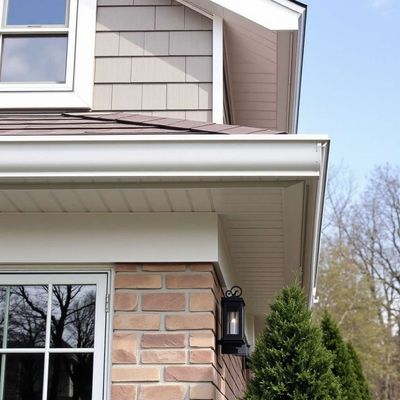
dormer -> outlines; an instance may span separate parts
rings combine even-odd
[[[296,2],[285,0],[252,0],[251,4],[237,0],[178,0],[97,0],[97,6],[95,0],[1,0],[1,30],[0,108],[4,110],[89,111],[128,111],[168,117],[192,119],[202,121],[254,126],[292,133],[296,131],[306,7]]]

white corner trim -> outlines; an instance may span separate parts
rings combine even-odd
[[[292,58],[290,68],[291,66],[291,83],[292,91],[289,118],[289,133],[297,133],[298,125],[300,102],[301,88],[302,74],[303,62],[305,38],[306,14],[302,14],[299,20],[299,29],[296,34],[297,40],[296,42],[292,42],[291,46]]]
[[[142,177],[154,176],[159,177],[216,177],[220,176],[239,177],[243,176],[276,177],[319,177],[321,158],[321,144],[329,140],[322,136],[312,137],[293,135],[227,135],[205,134],[203,135],[189,135],[115,136],[111,135],[97,136],[38,136],[34,137],[18,136],[0,137],[0,178],[66,178],[89,177],[97,178]]]
[[[213,63],[212,104],[212,114],[213,122],[222,124],[224,116],[224,73],[223,60],[224,56],[223,37],[223,19],[215,14],[213,20]]]

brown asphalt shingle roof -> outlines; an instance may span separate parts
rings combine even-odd
[[[151,134],[205,134],[209,133],[220,134],[284,134],[285,132],[274,131],[266,129],[234,125],[227,125],[159,117],[142,115],[126,112],[101,114],[95,113],[83,113],[75,114],[71,113],[53,114],[0,114],[0,136],[19,135],[99,135],[114,134],[118,135]]]

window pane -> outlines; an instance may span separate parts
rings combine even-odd
[[[0,80],[3,82],[35,82],[37,83],[42,82],[61,83],[65,82],[67,47],[67,36],[5,36],[3,42],[1,71]]]
[[[48,400],[73,400],[77,399],[82,400],[91,400],[92,390],[93,354],[78,353],[80,354],[50,354],[49,363],[49,375]]]
[[[48,286],[10,286],[10,299],[8,319],[7,343],[7,347],[12,348],[21,348],[44,347],[45,343],[46,320],[47,310],[48,290]]]
[[[53,24],[60,25],[64,25],[66,18],[66,0],[8,0],[7,21],[7,25],[49,25]]]
[[[6,290],[6,288],[4,287],[0,287],[0,348],[4,346],[2,346],[3,341],[4,323],[5,310]]]
[[[94,344],[95,312],[96,285],[58,285],[53,287],[52,302],[51,346],[59,348],[68,348],[72,347],[85,348],[91,348]]]
[[[0,356],[5,359],[4,397],[2,398],[5,400],[41,400],[42,394],[44,355],[42,354],[8,354]]]

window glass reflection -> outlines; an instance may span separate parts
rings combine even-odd
[[[1,57],[1,69],[0,82],[17,83],[27,82],[44,83],[64,83],[66,78],[67,43],[68,41],[67,36],[60,35],[54,36],[4,36]]]
[[[0,357],[5,359],[2,365],[5,369],[4,390],[3,400],[42,400],[43,371],[44,367],[44,354],[7,354]]]
[[[66,20],[66,0],[8,0],[7,15],[7,25],[64,25]]]
[[[45,347],[46,324],[48,293],[48,286],[11,286],[10,291],[8,320],[7,341],[7,347],[12,348],[22,348]]]
[[[64,348],[90,348],[94,346],[95,311],[96,285],[53,285],[52,302],[51,347]]]
[[[0,347],[3,347],[4,327],[5,319],[5,311],[6,291],[6,287],[1,287],[0,285]]]
[[[93,354],[83,353],[77,354],[50,354],[49,365],[49,375],[48,400],[91,400],[92,388]]]

